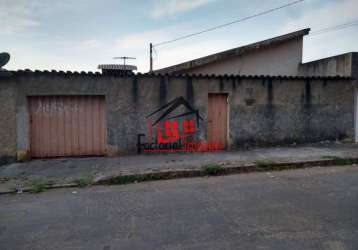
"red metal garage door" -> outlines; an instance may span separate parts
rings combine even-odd
[[[30,149],[32,157],[47,157],[104,155],[105,151],[106,130],[105,107],[105,100],[103,96],[35,96],[29,98],[30,130]]]

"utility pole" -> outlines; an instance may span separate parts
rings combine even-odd
[[[153,70],[153,45],[154,44],[150,43],[150,72],[154,71]]]

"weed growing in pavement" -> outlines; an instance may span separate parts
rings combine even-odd
[[[222,174],[224,172],[224,168],[221,166],[217,164],[206,164],[201,167],[202,172],[206,175],[211,176]]]
[[[158,175],[147,174],[145,175],[136,175],[120,176],[114,177],[109,180],[109,184],[113,184],[122,185],[132,183],[142,182],[158,180],[162,179],[162,177]]]
[[[341,157],[335,156],[322,156],[322,159],[332,160],[333,161],[335,165],[350,165],[355,164],[353,163],[355,162],[350,159],[346,159]]]
[[[254,162],[257,167],[264,170],[268,170],[272,169],[272,168],[275,164],[275,162],[268,160],[259,160]]]
[[[50,182],[46,181],[39,180],[35,180],[30,182],[30,190],[28,190],[32,193],[38,193],[46,191],[49,188]]]
[[[81,178],[74,181],[75,184],[79,187],[87,187],[92,185],[93,183],[93,182],[92,178],[88,177],[89,178]]]

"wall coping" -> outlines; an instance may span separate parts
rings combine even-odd
[[[131,73],[114,75],[110,74],[103,74],[99,72],[74,71],[70,71],[42,70],[44,71],[25,69],[27,70],[8,71],[3,75],[0,71],[0,78],[4,77],[15,76],[13,77],[20,76],[57,76],[68,77],[72,76],[83,77],[101,77],[106,78],[110,77],[112,78],[145,77],[158,77],[181,78],[204,79],[271,79],[294,80],[351,80],[352,78],[348,76],[342,76],[338,75],[334,76],[311,76],[289,75],[242,75],[226,74],[222,75],[210,74],[184,74],[162,73],[151,72],[149,73]]]

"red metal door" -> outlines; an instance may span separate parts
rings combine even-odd
[[[41,157],[78,156],[105,155],[106,133],[105,102],[104,96],[35,96],[28,98],[30,121],[30,149],[32,157]]]
[[[227,124],[228,114],[227,94],[209,94],[208,105],[208,142],[211,144],[219,145],[226,149],[227,146],[227,138],[228,128]]]

